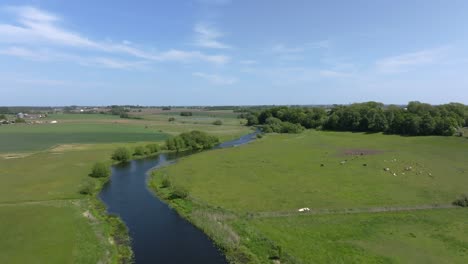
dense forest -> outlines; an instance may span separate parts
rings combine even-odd
[[[349,105],[335,105],[329,109],[314,107],[274,107],[258,111],[246,110],[239,116],[247,119],[247,126],[258,125],[266,132],[291,133],[297,133],[309,128],[339,131],[378,132],[382,132],[391,134],[410,135],[454,135],[460,127],[468,126],[468,106],[457,103],[452,103],[441,105],[432,105],[415,101],[410,103],[405,107],[393,105],[385,106],[384,104],[375,102],[357,103]]]

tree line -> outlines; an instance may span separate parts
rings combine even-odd
[[[357,103],[349,105],[335,105],[329,109],[314,107],[274,107],[258,111],[247,110],[239,116],[246,119],[249,126],[258,125],[266,132],[291,133],[299,133],[305,128],[319,129],[337,131],[376,132],[404,135],[442,135],[446,136],[455,134],[460,127],[468,126],[468,106],[458,103],[452,103],[440,105],[434,105],[413,101],[404,107],[393,105],[386,106],[382,103],[374,102]]]

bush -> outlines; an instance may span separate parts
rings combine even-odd
[[[145,148],[141,146],[137,146],[134,151],[134,154],[132,155],[137,156],[141,156],[146,154],[146,152]]]
[[[221,125],[224,123],[220,120],[217,120],[213,122],[213,125]]]
[[[98,178],[104,178],[109,176],[110,174],[110,169],[108,165],[107,167],[107,164],[100,162],[98,162],[93,165],[92,171],[90,174],[91,177]]]
[[[15,123],[26,123],[26,120],[22,118],[16,118],[15,121]]]
[[[174,122],[176,119],[174,117],[170,117],[169,119],[168,117],[168,122]]]
[[[468,207],[468,196],[467,194],[463,194],[462,196],[453,202],[453,206],[454,205],[462,207]]]
[[[123,147],[120,147],[116,149],[113,154],[112,157],[113,160],[121,162],[127,162],[129,159],[130,161],[131,156],[130,152],[127,148]]]
[[[184,111],[185,112],[181,112],[180,115],[181,116],[192,116],[193,115],[192,112]]]
[[[263,135],[261,133],[257,133],[259,134],[256,134],[256,137],[259,139],[263,138]]]
[[[148,153],[152,154],[157,153],[160,149],[159,145],[157,144],[149,144],[145,146],[147,147],[146,148],[148,152]]]
[[[121,112],[123,113],[120,113],[120,118],[129,118],[129,114],[125,112]]]
[[[166,188],[171,187],[171,183],[168,177],[166,176],[165,176],[162,181],[162,188]]]
[[[84,180],[80,186],[79,191],[80,194],[86,195],[91,194],[94,192],[95,188],[95,183],[92,179],[88,178]]]
[[[182,187],[174,187],[170,197],[168,198],[173,199],[183,199],[187,198],[189,193],[188,190]]]
[[[178,136],[170,138],[166,140],[166,146],[168,150],[172,150],[179,151],[186,149],[196,150],[209,149],[219,143],[219,139],[217,137],[211,136],[204,132],[193,130],[195,131],[187,132],[183,133]]]

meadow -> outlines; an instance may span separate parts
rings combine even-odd
[[[101,184],[99,180],[93,179],[88,176],[94,163],[98,161],[106,162],[111,165],[110,154],[118,147],[123,146],[131,149],[153,142],[160,143],[171,135],[197,128],[219,136],[224,139],[233,138],[249,132],[248,128],[241,126],[237,118],[225,118],[226,125],[216,126],[208,122],[200,125],[192,124],[199,122],[189,118],[182,122],[169,122],[167,115],[140,119],[122,119],[117,116],[97,114],[57,114],[48,116],[47,121],[57,120],[58,124],[20,124],[0,126],[0,231],[2,238],[0,245],[0,263],[115,263],[117,253],[115,245],[111,243],[111,229],[96,210],[96,198],[78,193],[84,181],[95,181],[97,188]]]
[[[468,176],[468,141],[462,137],[407,137],[392,135],[340,132],[306,131],[300,134],[270,134],[245,146],[209,151],[181,159],[175,164],[155,171],[151,184],[162,197],[167,197],[167,190],[161,187],[161,178],[169,179],[172,185],[188,190],[189,198],[186,202],[168,199],[169,203],[218,242],[235,259],[250,259],[251,263],[268,263],[282,255],[281,263],[466,263],[468,256],[466,210],[454,208],[451,204],[460,194],[467,192]],[[311,212],[299,213],[298,208],[310,207]],[[216,234],[234,238],[230,242]]]
[[[278,244],[286,252],[291,254],[305,263],[462,263],[466,263],[468,259],[468,210],[461,209],[450,209],[396,212],[350,214],[316,215],[306,215],[283,218],[262,218],[253,220],[250,224],[254,226],[264,235]]]

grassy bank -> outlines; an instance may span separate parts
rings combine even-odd
[[[298,135],[269,135],[246,146],[204,152],[182,159],[178,163],[155,171],[151,181],[152,188],[181,214],[207,233],[225,252],[232,263],[270,263],[279,259],[283,263],[354,263],[371,262],[435,263],[446,258],[446,263],[461,263],[468,260],[468,245],[464,235],[466,210],[460,209],[429,209],[433,207],[449,207],[453,200],[466,190],[468,170],[468,142],[465,138],[453,137],[406,137],[375,134],[308,131]],[[170,199],[172,192],[179,188],[186,190],[188,196],[183,199]],[[311,214],[301,214],[297,210],[304,207],[312,208]],[[168,179],[172,187],[163,187],[163,179]],[[386,227],[394,231],[390,235],[383,232]],[[390,206],[393,211],[385,212]]]

